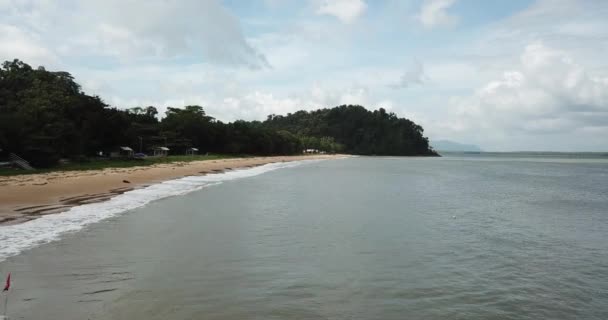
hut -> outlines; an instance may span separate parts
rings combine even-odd
[[[120,155],[126,157],[132,157],[134,152],[133,149],[127,146],[124,146],[120,147]]]
[[[196,148],[192,147],[193,148],[188,148],[186,151],[186,155],[194,155],[198,154],[199,150],[200,149]]]
[[[170,149],[166,147],[158,147],[154,148],[154,156],[161,157],[165,157],[167,156]]]
[[[109,154],[111,158],[128,157],[132,157],[134,152],[133,149],[127,146],[121,146],[111,151]]]

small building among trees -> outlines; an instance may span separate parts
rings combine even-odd
[[[166,147],[155,147],[153,151],[154,151],[154,156],[157,157],[164,157],[168,156],[168,151],[169,153],[170,149]]]
[[[134,152],[133,149],[127,146],[121,146],[111,151],[109,154],[111,158],[128,157],[132,157]]]
[[[191,147],[186,150],[186,155],[194,155],[198,154],[199,150],[198,148]]]
[[[120,147],[120,155],[126,157],[132,157],[134,152],[133,149],[127,146],[124,146]]]

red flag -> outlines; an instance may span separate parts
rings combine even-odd
[[[10,289],[11,283],[11,273],[9,273],[6,279],[6,283],[4,288],[2,292],[7,291]]]

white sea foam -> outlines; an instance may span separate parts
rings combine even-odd
[[[314,162],[321,160],[305,160],[280,163],[273,163],[251,168],[231,171],[203,176],[192,176],[164,182],[124,193],[104,202],[83,205],[72,208],[62,213],[47,215],[40,218],[16,225],[0,226],[0,262],[11,256],[17,255],[24,250],[59,239],[63,234],[80,230],[87,225],[118,215],[126,211],[140,207],[156,200],[172,196],[180,195],[221,183],[225,181],[254,176],[270,171],[282,168],[294,167],[303,163]]]

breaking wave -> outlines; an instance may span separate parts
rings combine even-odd
[[[251,168],[241,169],[203,176],[192,176],[171,180],[123,193],[104,202],[86,204],[71,208],[62,213],[46,215],[34,220],[14,225],[0,226],[0,262],[23,251],[39,245],[57,240],[64,234],[78,231],[90,224],[119,215],[127,211],[141,207],[153,201],[168,197],[181,195],[230,180],[250,177],[278,169],[293,167],[304,163],[317,162],[323,160],[304,160],[291,162],[273,163]]]

